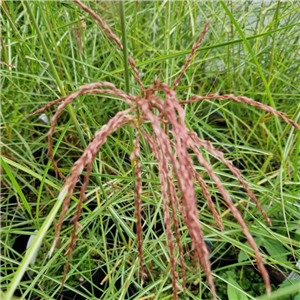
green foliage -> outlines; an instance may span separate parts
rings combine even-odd
[[[26,118],[27,114],[89,82],[108,81],[125,90],[125,81],[123,55],[88,16],[77,8],[71,1],[1,1],[1,61],[17,67],[12,69],[1,64],[1,102],[2,158],[1,211],[1,288],[11,294],[18,288],[25,298],[51,299],[57,295],[35,288],[35,282],[21,282],[22,275],[27,269],[40,241],[44,240],[62,204],[62,199],[56,199],[63,183],[53,173],[53,168],[44,156],[49,125],[40,123],[37,118]],[[125,1],[124,6],[128,52],[135,58],[144,83],[147,87],[157,78],[169,83],[178,76],[180,69],[207,20],[211,20],[207,35],[177,90],[184,100],[194,94],[205,95],[217,91],[221,94],[232,93],[249,97],[266,104],[274,106],[299,123],[300,115],[299,64],[300,4],[292,1],[263,3],[236,1],[223,4],[216,1]],[[185,106],[187,125],[201,137],[210,141],[241,169],[244,177],[271,218],[273,226],[267,226],[250,199],[246,198],[237,181],[219,161],[204,151],[204,155],[229,191],[261,249],[268,264],[296,271],[295,263],[300,257],[294,250],[299,248],[300,148],[300,135],[293,128],[254,108],[227,102],[201,102]],[[144,234],[145,264],[149,274],[148,285],[141,287],[138,270],[134,229],[135,221],[133,204],[134,168],[129,159],[132,147],[131,127],[127,127],[110,137],[96,158],[80,225],[86,230],[93,220],[109,232],[108,221],[114,220],[118,224],[114,245],[103,245],[103,256],[109,276],[107,289],[102,299],[124,299],[126,291],[113,288],[116,279],[134,284],[139,289],[135,298],[171,296],[169,256],[165,235],[156,233],[156,223],[163,223],[159,178],[156,172],[157,166],[150,148],[143,144],[141,151],[143,174],[143,222],[147,228]],[[126,105],[117,98],[103,94],[99,96],[81,96],[61,117],[54,139],[55,158],[64,174],[68,175],[71,167],[93,136],[94,132]],[[217,209],[222,214],[225,232],[218,231],[202,195],[198,189],[200,220],[208,241],[233,244],[240,252],[238,265],[243,274],[251,271],[241,266],[253,260],[253,253],[245,240],[241,230],[223,205],[219,204]],[[233,293],[239,297],[259,296],[265,293],[257,273],[244,276],[239,272],[217,269],[216,285],[221,299],[227,299]],[[86,1],[121,38],[121,22],[118,5],[110,1]],[[35,245],[22,259],[11,259],[12,246],[16,236],[30,232],[39,229]],[[191,299],[209,298],[209,291],[203,291],[204,277],[191,266],[188,282],[200,282],[200,291],[195,295],[191,284],[186,295]],[[81,33],[82,53],[72,27],[79,25],[79,14],[83,17],[87,28]],[[190,257],[190,239],[181,223],[182,242],[186,248],[185,259],[187,265]],[[215,187],[201,166],[197,167],[209,185],[209,190],[215,198],[222,201]],[[295,299],[295,284],[275,292],[273,299],[290,293]],[[130,93],[138,94],[138,86],[130,74]],[[72,199],[68,217],[74,213],[78,197],[77,193]],[[54,279],[54,274],[40,272],[35,280],[45,276]],[[121,264],[114,272],[110,272],[121,258]],[[157,269],[160,275],[151,274],[151,269]],[[90,203],[97,204],[92,210],[87,207]],[[219,247],[218,253],[212,254],[221,256],[223,251]],[[244,292],[238,291],[232,285],[241,287]],[[53,114],[51,110],[47,112],[49,120]],[[255,284],[246,278],[256,278]]]
[[[248,300],[248,298],[242,291],[242,289],[235,280],[231,277],[229,277],[227,288],[227,294],[229,299],[246,300]]]
[[[280,290],[286,287],[293,286],[300,286],[300,280],[299,278],[297,279],[287,280],[283,283],[280,286],[279,290]],[[293,294],[292,293],[289,297],[285,297],[281,299],[283,300],[299,300],[300,298],[300,292],[298,291],[297,293]]]
[[[239,299],[242,300],[251,299],[247,297],[256,297],[263,294],[265,290],[264,284],[260,274],[253,268],[249,266],[245,266],[243,267],[230,267],[226,270],[220,271],[216,273],[217,277],[215,280],[216,288],[218,296],[223,300]],[[204,292],[203,299],[211,297],[211,292]],[[272,289],[276,288],[272,284]]]

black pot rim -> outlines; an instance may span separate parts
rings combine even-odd
[[[96,298],[100,298],[106,285],[101,286],[101,281],[106,277],[106,273],[102,267],[97,267],[91,274],[91,278],[82,282],[75,286],[72,286],[72,290],[68,288],[64,288],[57,294],[63,297],[58,299],[65,299],[74,300],[72,299],[81,300],[86,300],[88,296],[84,297],[78,292],[83,292],[88,291],[93,293]],[[13,249],[17,252],[21,254],[27,251],[27,246],[29,238],[37,232],[30,230],[28,235],[22,234],[17,237],[13,246]],[[126,294],[127,294],[126,299],[129,295],[130,298],[137,293],[136,284],[132,283],[128,286]],[[115,236],[116,227],[110,228],[110,231],[105,234],[108,239],[110,239]],[[28,269],[24,275],[23,280],[32,280],[33,278],[29,273]],[[119,278],[115,283],[116,287],[121,288],[121,283]],[[63,223],[70,224],[72,220],[68,219]],[[115,222],[112,219],[111,222]],[[89,225],[93,225],[93,221],[92,223]]]
[[[81,291],[79,290],[84,287],[85,289],[90,290],[89,286],[90,284],[95,281],[93,279],[97,278],[97,282],[99,282],[98,288],[99,287],[100,287],[101,278],[104,279],[106,275],[105,274],[101,268],[102,267],[97,267],[92,273],[91,271],[91,276],[90,280],[85,280],[82,282],[74,286],[72,286],[74,290],[68,289],[70,288],[64,288],[58,293],[63,295],[64,294],[69,293],[68,297],[74,297],[79,294],[73,290]],[[28,231],[32,233],[31,234],[25,235],[24,234],[19,236],[15,241],[13,248],[19,253],[23,253],[27,251],[30,246],[28,246],[28,242],[31,236],[32,236],[36,235],[36,231]],[[24,275],[24,279],[31,280],[35,279],[30,274],[28,270],[27,269]],[[70,220],[66,220],[63,224],[70,224]],[[98,274],[100,275],[98,279]]]

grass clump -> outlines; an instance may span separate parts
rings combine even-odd
[[[74,227],[68,253],[70,263],[75,244],[81,208],[93,215],[83,201],[97,202],[97,212],[117,221],[118,233],[127,251],[122,266],[130,269],[127,277],[117,272],[122,281],[139,283],[134,274],[137,269],[135,257],[130,251],[136,233],[141,278],[149,273],[152,259],[165,274],[172,274],[162,283],[153,276],[153,291],[162,292],[165,284],[171,280],[174,300],[181,289],[189,295],[186,285],[196,275],[185,271],[187,249],[192,248],[196,266],[198,261],[203,269],[212,294],[216,299],[206,240],[219,239],[233,244],[243,251],[248,259],[254,258],[269,291],[270,285],[264,262],[275,264],[279,261],[261,252],[266,245],[266,239],[258,239],[257,236],[270,236],[284,245],[289,262],[296,261],[298,253],[293,252],[298,240],[292,228],[299,214],[295,205],[297,197],[297,178],[298,152],[291,146],[299,144],[297,135],[290,125],[299,129],[296,121],[299,113],[296,108],[295,115],[286,116],[277,109],[290,112],[286,105],[279,101],[275,108],[274,98],[293,94],[294,84],[290,83],[284,91],[279,83],[288,78],[274,76],[275,56],[267,67],[259,56],[260,46],[255,40],[281,34],[278,25],[285,11],[290,18],[289,28],[293,28],[293,15],[286,6],[277,6],[271,26],[264,28],[264,20],[259,20],[255,28],[266,29],[264,33],[252,39],[246,37],[227,6],[208,3],[202,8],[196,4],[149,4],[142,3],[125,5],[127,15],[132,16],[130,27],[125,29],[124,15],[121,29],[112,24],[116,14],[100,13],[108,3],[89,2],[87,6],[78,1],[73,2],[94,18],[120,50],[113,53],[110,42],[105,42],[99,52],[95,44],[89,44],[91,19],[70,2],[51,7],[46,3],[35,5],[26,3],[26,11],[37,33],[36,40],[44,41],[41,46],[53,74],[48,77],[57,85],[51,86],[42,78],[42,84],[51,88],[58,100],[48,103],[39,113],[59,103],[52,119],[49,134],[36,131],[29,148],[27,140],[14,133],[30,151],[26,154],[26,168],[12,154],[21,159],[20,146],[7,144],[7,156],[2,160],[10,166],[5,170],[10,180],[9,169],[13,167],[32,176],[41,183],[33,193],[37,194],[37,203],[29,202],[23,196],[20,208],[41,227],[36,241],[21,263],[12,280],[8,295],[12,295],[33,254],[62,204],[63,209],[55,235],[56,245],[65,215],[73,215]],[[194,27],[187,23],[187,18],[195,25],[198,11],[206,19],[209,11],[220,11],[222,6],[230,23],[230,41],[200,48],[200,42],[210,41],[217,31],[211,24],[220,26],[217,14],[210,15],[210,27],[205,19],[203,34],[194,46],[190,45],[191,40],[197,40]],[[140,46],[149,42],[136,38],[144,35],[138,29],[136,20],[145,20],[149,14],[153,16],[154,37],[147,53]],[[159,248],[158,253],[163,259],[154,259],[148,248],[158,218],[163,224],[167,236],[151,241]],[[71,49],[77,44],[78,51],[72,53],[55,42],[57,34],[62,43],[64,18],[68,19]],[[46,167],[38,165],[31,149],[40,150],[47,137],[49,160]],[[128,46],[123,36],[123,44],[117,37],[120,31],[126,32],[132,43],[133,56],[121,58]],[[54,205],[49,205],[49,195],[43,198],[43,186],[61,191]],[[214,112],[218,112],[224,125],[221,133],[214,124],[207,122]],[[271,225],[273,216],[282,210],[281,232]],[[214,58],[223,64],[223,70],[213,71],[208,61]],[[225,99],[250,105],[242,113]],[[106,125],[99,112],[99,102],[110,115]],[[50,26],[48,15],[59,15],[58,28]],[[50,167],[66,181],[62,188],[59,179],[48,175]],[[124,297],[124,292],[110,288],[105,295]],[[75,192],[78,179],[84,173],[84,178],[79,197]],[[111,274],[112,267],[105,247],[106,273]],[[45,42],[44,34],[48,35],[55,50],[49,50]],[[139,57],[147,54],[149,59],[136,63],[132,57]],[[250,56],[236,46],[242,43],[249,49]],[[165,37],[172,34],[174,38],[174,49]],[[34,14],[43,7],[45,11],[38,20]],[[219,47],[228,47],[226,55],[218,52]],[[163,40],[165,53],[161,54],[158,46]],[[207,58],[195,56],[200,51],[206,51]],[[160,70],[160,82],[153,75],[156,69]],[[124,63],[125,75],[123,79],[119,61]],[[17,179],[27,186],[33,186],[23,181],[21,171]],[[32,161],[38,168],[35,172],[28,167]],[[71,8],[72,16],[60,13]],[[165,18],[160,17],[161,6],[165,9]],[[241,186],[248,194],[241,198]],[[183,51],[181,46],[191,50],[189,55]],[[242,171],[237,168],[235,162],[245,167]],[[250,7],[237,5],[237,11]],[[271,82],[278,87],[277,93],[272,89]],[[237,73],[244,79],[237,84]],[[96,53],[103,55],[100,65]],[[107,26],[99,16],[108,18]],[[235,40],[237,32],[242,36],[241,40]],[[267,193],[272,190],[272,202]],[[143,226],[150,230],[142,234]],[[126,63],[131,67],[132,73],[127,70]],[[130,186],[135,181],[134,193]],[[261,115],[256,108],[265,110]],[[92,66],[100,66],[100,70],[95,70]],[[25,137],[29,130],[24,126]],[[215,86],[218,93],[210,91]],[[110,276],[109,281],[114,282],[114,276]],[[175,11],[182,17],[175,18]],[[214,80],[210,84],[210,72]],[[40,209],[48,212],[43,216]],[[69,170],[76,159],[75,167]],[[96,187],[91,187],[90,178]],[[204,100],[215,100],[212,104]],[[293,204],[287,208],[285,202]],[[288,173],[287,165],[293,171]],[[57,57],[54,62],[50,55]],[[293,61],[289,60],[292,71]],[[153,27],[145,26],[145,31]],[[54,67],[60,65],[59,72]],[[206,284],[202,278],[199,283]],[[227,151],[231,146],[235,150]],[[35,102],[34,107],[41,106]],[[268,76],[263,75],[268,70]]]

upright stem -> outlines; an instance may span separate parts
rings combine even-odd
[[[271,71],[272,73],[274,58],[274,51],[276,44],[275,46],[276,36],[276,32],[273,34],[272,49],[270,52],[271,54],[269,68],[268,80],[268,84],[270,85],[272,78],[271,79],[272,74]],[[278,27],[278,18],[280,6],[281,2],[279,1],[278,1],[274,18],[273,18],[275,22],[275,29],[279,28]]]
[[[66,93],[64,89],[63,83],[62,83],[58,74],[55,66],[49,52],[45,42],[38,25],[30,7],[29,3],[26,1],[24,1],[25,6],[37,33],[38,36],[45,55],[49,64],[50,69],[57,85],[62,96],[66,96]],[[84,147],[86,146],[86,143],[81,131],[81,129],[77,119],[71,106],[72,105],[68,105],[67,108],[71,118],[74,123],[80,139]],[[47,27],[47,22],[46,25]]]
[[[164,27],[165,29],[165,37],[164,41],[165,41],[164,45],[166,53],[166,55],[169,55],[170,51],[170,41],[171,31],[170,26],[171,28],[170,21],[170,15],[171,5],[172,5],[171,1],[168,1],[167,3],[168,5],[166,9],[166,18],[165,22],[166,26]],[[168,85],[170,84],[169,71],[169,62],[170,61],[166,60],[165,65],[165,81]]]
[[[123,1],[119,1],[119,5],[121,21],[122,38],[123,50],[123,58],[124,66],[125,84],[126,86],[125,91],[128,93],[130,93],[129,75],[128,58],[127,38],[126,32],[125,19],[125,14]]]

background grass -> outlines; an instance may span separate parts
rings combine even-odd
[[[109,81],[133,94],[139,93],[139,86],[130,74],[128,88],[125,82],[123,55],[91,18],[70,1],[3,1],[1,7],[1,61],[17,66],[13,68],[1,66],[2,111],[1,115],[2,147],[1,286],[5,291],[11,283],[27,299],[57,299],[59,282],[53,290],[43,289],[42,282],[48,280],[56,282],[50,267],[39,273],[35,281],[20,281],[23,275],[11,280],[20,263],[20,256],[12,248],[15,238],[21,234],[28,234],[44,225],[40,238],[44,237],[61,204],[56,197],[64,181],[57,179],[46,156],[48,125],[39,122],[38,117],[26,118],[28,114],[49,102],[78,89],[83,84],[100,81]],[[195,94],[205,95],[217,91],[221,94],[243,95],[272,106],[298,121],[300,116],[299,67],[300,6],[298,2],[270,2],[264,3],[240,2],[170,1],[125,1],[124,6],[124,20],[128,51],[135,59],[145,86],[152,84],[155,79],[172,84],[209,18],[211,21],[208,32],[195,58],[186,72],[177,90],[183,100]],[[185,105],[187,125],[201,137],[209,140],[240,168],[244,177],[266,210],[273,223],[273,227],[268,227],[236,180],[223,165],[205,152],[203,153],[230,192],[234,201],[243,203],[244,218],[270,266],[295,270],[295,263],[299,258],[300,181],[299,166],[300,135],[294,128],[255,108],[228,102],[205,102]],[[156,162],[150,149],[142,139],[143,192],[144,254],[148,278],[142,290],[139,277],[135,238],[134,197],[134,167],[129,158],[132,147],[132,132],[129,126],[112,135],[101,149],[94,164],[81,224],[86,229],[92,224],[101,227],[103,236],[115,227],[114,245],[104,243],[98,248],[110,277],[102,299],[125,299],[126,289],[115,289],[114,284],[118,278],[123,283],[134,283],[138,291],[134,299],[151,296],[155,299],[172,298],[169,256],[165,235],[155,229],[163,223],[160,189]],[[96,131],[120,110],[125,108],[124,102],[111,95],[79,97],[61,117],[54,136],[55,157],[66,176]],[[204,228],[207,240],[214,244],[212,255],[222,255],[222,245],[232,244],[235,251],[245,258],[237,266],[253,263],[252,252],[238,226],[227,211],[216,189],[200,165],[199,170],[208,184],[210,191],[219,202],[218,209],[223,217],[226,232],[219,232],[198,187],[200,221]],[[118,36],[122,38],[122,26],[119,3],[107,1],[85,2],[99,14]],[[187,275],[188,284],[187,295],[179,294],[182,299],[204,299],[208,296],[203,274],[191,265]],[[86,22],[86,30],[81,29],[82,54],[71,28],[79,25],[79,15]],[[190,240],[185,227],[181,224],[182,241],[186,249],[186,261],[189,262]],[[220,274],[222,268],[215,268],[214,273],[227,287],[229,279]],[[67,217],[73,216],[77,200],[75,194]],[[49,119],[53,116],[54,108],[45,112]],[[70,237],[66,236],[62,243],[66,248]],[[199,280],[200,288],[192,283]],[[35,284],[40,281],[39,289]]]

